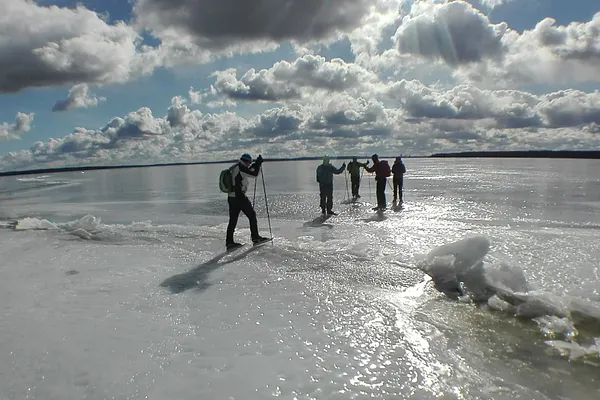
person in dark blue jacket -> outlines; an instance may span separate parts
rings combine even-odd
[[[332,210],[333,204],[333,174],[340,174],[345,171],[346,165],[344,161],[343,165],[338,169],[331,164],[328,156],[323,156],[323,163],[316,168],[316,179],[319,184],[320,194],[320,205],[323,215],[338,215]]]
[[[402,161],[401,157],[397,157],[392,167],[393,181],[393,202],[396,203],[399,196],[400,203],[404,202],[403,201],[403,176],[406,172],[406,168]]]

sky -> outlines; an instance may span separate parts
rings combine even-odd
[[[600,150],[600,2],[594,0],[171,0],[1,0],[0,5],[0,171],[65,166],[211,161],[236,158],[246,152],[267,158],[333,155],[427,155],[440,152],[496,150]]]

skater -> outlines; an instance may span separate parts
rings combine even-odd
[[[366,171],[371,173],[375,172],[376,176],[375,179],[377,183],[376,189],[377,197],[377,206],[372,209],[378,211],[382,211],[387,209],[385,191],[386,187],[387,179],[391,174],[391,170],[387,161],[385,160],[380,161],[377,154],[372,155],[373,166],[371,167],[366,166],[364,167]]]
[[[397,203],[398,197],[399,194],[399,204],[403,203],[403,174],[406,173],[406,168],[402,161],[401,157],[396,157],[395,161],[392,167],[393,181],[393,203]]]
[[[227,250],[231,250],[243,245],[234,241],[234,233],[240,212],[243,212],[247,217],[249,221],[252,241],[255,245],[271,240],[259,235],[257,219],[256,214],[250,201],[246,195],[247,188],[249,183],[248,178],[256,178],[259,173],[263,160],[260,154],[253,164],[252,158],[248,153],[244,153],[238,162],[230,167],[232,187],[228,189],[229,221],[226,236],[226,246]]]
[[[351,180],[352,196],[354,201],[361,197],[359,193],[360,183],[360,168],[368,166],[369,162],[363,163],[358,162],[356,157],[353,157],[352,161],[347,165],[347,170],[350,174]]]
[[[331,164],[328,156],[323,156],[323,163],[316,168],[316,179],[319,184],[320,196],[320,206],[323,215],[338,215],[332,210],[333,204],[333,174],[340,174],[345,170],[346,166],[345,161],[339,169],[336,168]]]

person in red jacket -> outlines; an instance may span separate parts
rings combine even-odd
[[[382,211],[387,208],[386,203],[386,197],[385,192],[387,181],[387,177],[391,176],[391,170],[387,161],[384,160],[380,161],[377,153],[372,155],[373,166],[371,167],[366,166],[364,167],[367,172],[371,173],[375,172],[376,176],[375,179],[377,183],[377,187],[376,191],[377,195],[377,206],[372,209],[378,211]]]

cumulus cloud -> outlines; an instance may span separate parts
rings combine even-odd
[[[114,117],[101,129],[78,128],[64,137],[34,143],[30,149],[0,157],[0,167],[7,169],[23,168],[35,164],[41,165],[117,164],[228,159],[242,151],[265,151],[265,155],[290,156],[323,154],[368,154],[373,152],[426,154],[442,151],[517,149],[541,148],[554,149],[600,147],[600,92],[561,91],[545,95],[537,95],[517,90],[483,90],[467,84],[448,89],[427,86],[417,81],[400,81],[391,84],[386,92],[355,95],[340,93],[314,97],[310,102],[292,102],[265,110],[254,116],[244,117],[233,112],[205,113],[190,108],[190,102],[184,97],[174,96],[164,116],[155,116],[150,109],[143,107],[122,117]]]
[[[570,89],[548,94],[542,97],[542,101],[539,107],[539,112],[543,117],[547,125],[551,127],[569,127],[585,125],[591,126],[591,131],[600,124],[600,91],[595,91],[591,93],[587,93],[577,90]]]
[[[447,90],[425,86],[419,81],[409,81],[403,80],[389,85],[388,95],[399,102],[410,116],[418,118],[475,120],[486,119],[495,119],[499,125],[508,128],[540,125],[541,121],[534,108],[542,101],[538,97],[530,93],[513,90],[483,90],[471,85],[459,85]]]
[[[222,156],[227,157],[226,152],[245,140],[249,140],[248,128],[253,123],[233,113],[203,114],[197,110],[190,110],[182,97],[177,96],[173,98],[165,116],[154,116],[149,108],[143,107],[122,117],[114,117],[104,127],[97,129],[75,128],[73,132],[63,137],[36,142],[27,150],[10,153],[0,158],[0,167],[7,169],[23,168],[36,164],[50,165],[113,164],[189,159],[195,157],[208,155],[211,159]]]
[[[369,85],[375,85],[378,81],[377,75],[354,63],[347,63],[339,58],[328,61],[322,56],[305,55],[292,62],[284,61],[277,62],[271,68],[258,71],[250,69],[238,80],[236,68],[223,71],[218,71],[213,74],[216,79],[210,90],[212,95],[224,95],[232,100],[267,101],[274,102],[293,99],[300,99],[308,95],[313,99],[316,91],[333,92],[347,92],[364,89]]]
[[[199,91],[195,91],[193,87],[190,87],[188,91],[188,97],[191,104],[199,104],[202,100],[203,98],[203,94]]]
[[[15,118],[15,122],[11,124],[5,122],[0,125],[0,140],[20,139],[23,134],[31,130],[31,124],[34,118],[34,113],[26,113],[18,112]]]
[[[566,26],[557,26],[555,20],[547,18],[538,23],[534,29],[525,31],[521,34],[512,32],[504,38],[506,50],[502,62],[497,64],[485,64],[469,72],[471,78],[476,79],[478,74],[486,72],[494,78],[517,83],[555,83],[596,82],[600,81],[598,70],[600,66],[600,13],[596,13],[589,22],[573,22]]]
[[[163,39],[170,40],[183,36],[189,37],[193,43],[202,48],[219,49],[235,47],[238,42],[261,41],[303,40],[324,39],[339,32],[348,31],[360,25],[371,4],[369,0],[309,0],[299,1],[259,0],[137,0],[133,9],[138,24]]]
[[[14,0],[3,0],[0,4],[0,14],[3,18],[0,27],[0,92],[16,92],[28,87],[37,87],[59,85],[71,83],[92,83],[123,82],[140,75],[150,73],[160,62],[159,53],[140,45],[140,37],[134,29],[123,22],[108,24],[98,15],[82,6],[71,9],[54,6],[41,6],[32,1]]]
[[[474,2],[474,5],[479,6],[479,5],[488,9],[493,9],[495,8],[513,1],[514,0],[466,0],[473,4]]]
[[[559,26],[553,18],[547,18],[541,21],[532,29],[521,33],[511,29],[504,23],[494,24],[482,13],[468,2],[462,1],[437,2],[433,1],[414,2],[394,36],[394,41],[400,55],[415,57],[419,60],[437,60],[453,69],[458,79],[498,86],[503,85],[515,86],[534,83],[570,84],[576,82],[599,82],[600,76],[597,72],[600,64],[600,13],[595,14],[588,22],[573,22],[565,26]]]
[[[267,70],[262,70],[257,73],[254,69],[248,70],[239,81],[236,76],[236,69],[228,69],[224,71],[218,71],[214,73],[216,80],[213,86],[217,93],[221,93],[235,100],[252,100],[275,101],[300,97],[300,93],[294,88],[286,84],[274,84]]]
[[[164,117],[154,116],[151,110],[144,107],[123,117],[113,118],[105,127],[95,130],[80,128],[61,138],[36,143],[26,152],[11,153],[0,159],[0,165],[14,167],[34,163],[90,164],[222,159],[247,149],[254,151],[261,149],[283,156],[312,155],[324,152],[353,154],[382,151],[427,154],[432,152],[470,149],[579,148],[600,144],[597,132],[600,125],[600,92],[561,91],[541,96],[514,90],[483,90],[470,85],[462,85],[448,89],[427,86],[417,81],[399,81],[389,86],[386,99],[378,100],[371,96],[353,96],[343,93],[315,98],[312,102],[288,104],[266,110],[254,117],[244,118],[234,113],[205,114],[190,108],[185,97],[174,97]],[[401,107],[394,107],[389,101],[396,101]]]
[[[503,53],[502,39],[507,30],[507,24],[491,24],[487,17],[468,3],[460,1],[455,1],[447,3],[419,2],[414,4],[409,15],[405,17],[394,38],[401,54],[411,54],[433,59],[440,59],[450,65],[457,65],[478,62],[488,58],[495,58]]]
[[[500,129],[582,127],[592,124],[600,124],[600,90],[588,93],[578,90],[565,90],[543,95],[535,95],[527,92],[515,90],[484,90],[471,85],[459,85],[449,89],[427,87],[420,82],[403,80],[390,85],[387,95],[399,102],[410,117],[432,119],[479,120],[493,120],[493,127]]]
[[[106,100],[106,98],[97,96],[89,92],[88,84],[82,83],[73,86],[70,90],[66,99],[56,101],[52,109],[53,112],[70,110],[76,108],[83,108],[94,107]]]
[[[134,112],[130,112],[125,118],[116,117],[105,127],[101,131],[102,135],[110,140],[111,146],[118,146],[123,141],[128,141],[140,139],[147,139],[154,136],[159,136],[167,132],[169,123],[166,118],[154,118],[151,110],[147,107],[143,107]]]
[[[341,91],[357,87],[378,81],[377,76],[371,72],[353,63],[348,63],[338,58],[327,61],[324,57],[320,56],[306,55],[297,59],[292,63],[285,61],[276,62],[270,71],[274,79],[284,82],[288,82],[300,86],[329,90],[330,91]]]

